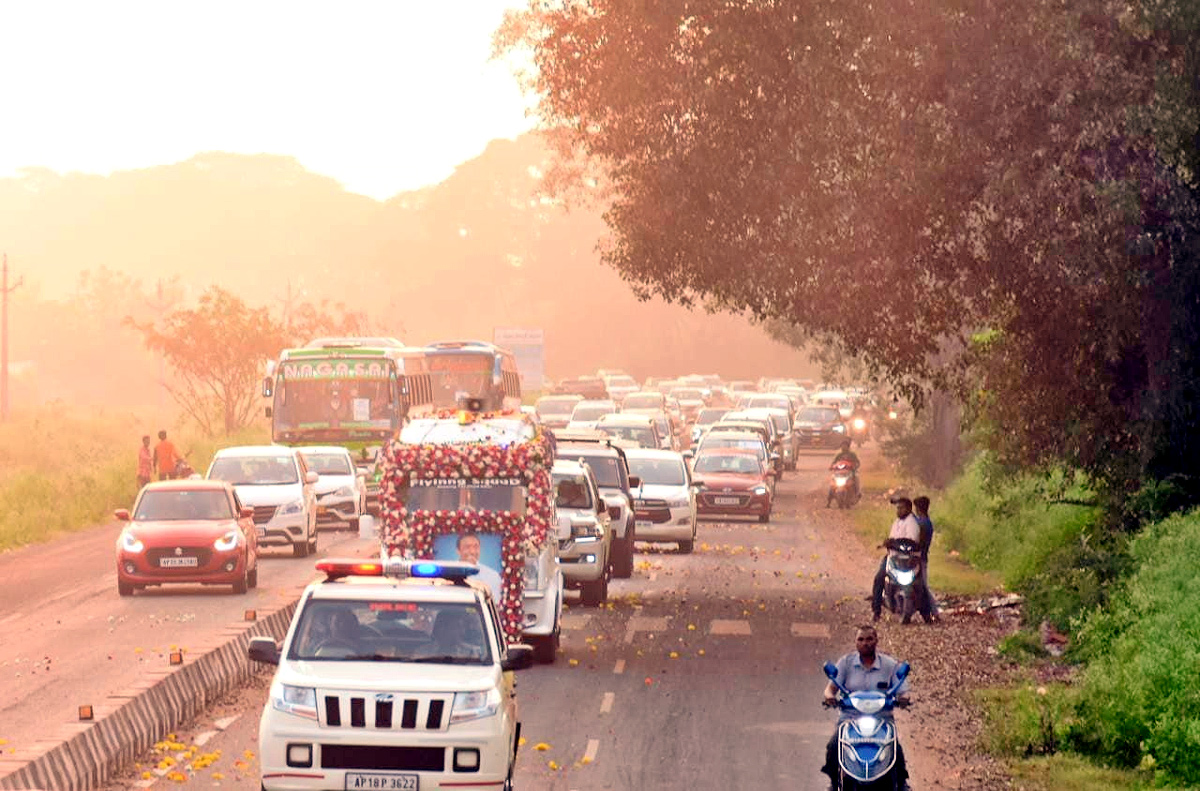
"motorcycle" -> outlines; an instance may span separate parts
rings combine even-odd
[[[862,497],[857,484],[857,477],[853,464],[846,460],[842,460],[834,463],[831,467],[831,494],[838,504],[839,509],[846,509],[851,507]]]
[[[898,740],[895,722],[889,717],[877,716],[897,708],[908,708],[908,700],[897,700],[899,690],[910,669],[908,662],[900,663],[895,672],[897,680],[895,686],[885,691],[878,690],[851,692],[837,681],[837,667],[831,662],[826,662],[823,670],[839,690],[839,700],[825,705],[838,706],[842,711],[853,712],[851,717],[840,722],[837,729],[839,775],[837,788],[843,791],[854,789],[900,789],[902,784],[894,771],[898,748]]]
[[[904,624],[910,623],[914,613],[918,611],[927,612],[923,599],[925,588],[922,572],[921,554],[917,542],[906,539],[890,539],[884,543],[888,550],[885,568],[883,603],[893,614],[900,615]]]
[[[864,415],[860,414],[856,414],[847,420],[847,431],[849,438],[860,446],[864,445],[871,438],[871,432],[870,423]]]

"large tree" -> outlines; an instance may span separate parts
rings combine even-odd
[[[687,303],[748,310],[837,343],[915,397],[935,386],[954,389],[992,426],[995,448],[1013,465],[1067,462],[1126,492],[1143,475],[1181,471],[1177,439],[1161,432],[1166,419],[1190,449],[1200,443],[1200,423],[1179,413],[1200,373],[1184,339],[1195,329],[1196,267],[1195,0],[1130,4],[1101,0],[997,0],[836,2],[832,0],[533,0],[527,10],[509,17],[497,40],[501,49],[528,49],[541,118],[567,151],[585,153],[611,189],[605,258],[640,292]]]

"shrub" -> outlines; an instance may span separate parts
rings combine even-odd
[[[1058,751],[1076,727],[1077,690],[1064,684],[1036,687],[1028,684],[1009,688],[983,690],[976,693],[985,715],[986,727],[983,731],[984,747],[994,754],[1011,757],[1029,757],[1035,755],[1050,755]]]
[[[1000,642],[997,647],[999,655],[1013,661],[1025,663],[1046,657],[1048,654],[1042,644],[1039,634],[1035,630],[1023,629],[1005,637]]]

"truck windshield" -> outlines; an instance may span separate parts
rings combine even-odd
[[[524,515],[526,507],[526,490],[521,479],[502,478],[467,479],[449,478],[415,478],[410,481],[406,503],[408,510],[493,511],[507,511],[517,515]]]

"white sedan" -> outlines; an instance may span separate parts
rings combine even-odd
[[[670,450],[630,448],[625,450],[630,475],[640,477],[641,486],[633,490],[636,523],[635,540],[653,543],[677,542],[680,552],[689,553],[693,550],[696,537],[697,525],[696,485],[693,481],[690,470],[681,453]]]

